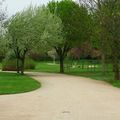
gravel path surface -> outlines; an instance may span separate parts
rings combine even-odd
[[[88,78],[78,77],[66,75],[57,74],[43,73],[26,73],[29,75],[42,83],[42,87],[39,89],[35,91],[27,93],[12,95],[1,95],[0,98],[0,120],[120,120],[120,89],[112,87],[112,86],[104,82],[102,82],[94,80]]]

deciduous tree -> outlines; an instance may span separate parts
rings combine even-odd
[[[14,52],[18,60],[18,72],[21,70],[22,75],[24,72],[24,68],[25,58],[26,54],[32,50],[42,47],[44,49],[49,46],[52,45],[59,43],[61,41],[61,37],[60,39],[59,34],[61,26],[61,22],[58,17],[56,17],[50,13],[48,9],[44,7],[39,7],[35,8],[32,7],[28,8],[28,9],[18,13],[13,16],[12,17],[9,22],[8,26],[9,42],[9,46]],[[19,67],[19,60],[20,60],[22,64]],[[20,70],[19,68],[20,67]]]
[[[59,2],[57,2],[53,1],[48,4],[48,8],[50,9],[51,13],[55,14],[56,15],[61,18],[63,24],[63,28],[62,35],[64,39],[63,43],[58,45],[55,45],[54,47],[59,57],[60,63],[60,72],[63,73],[64,73],[64,60],[67,55],[68,51],[72,48],[72,46],[76,44],[74,43],[79,43],[79,44],[83,41],[87,40],[88,39],[89,29],[88,21],[89,17],[87,9],[83,6],[78,6],[80,5],[71,0],[63,0]]]
[[[94,22],[96,22],[97,28],[97,35],[99,36],[97,40],[99,40],[100,41],[96,43],[98,43],[103,55],[104,55],[104,62],[107,58],[107,56],[110,56],[112,58],[112,62],[114,74],[114,78],[117,80],[119,80],[120,79],[119,68],[120,48],[120,1],[118,0],[87,0],[89,1],[84,0],[85,4],[90,7],[89,8],[89,9],[92,13],[92,14],[96,16],[96,18]]]

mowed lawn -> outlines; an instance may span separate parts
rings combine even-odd
[[[55,73],[59,73],[59,64],[55,64],[51,62],[37,62],[36,65],[36,67],[34,71],[41,72],[46,72]]]
[[[27,92],[38,89],[39,87],[40,89],[41,84],[37,81],[33,79],[26,75],[19,75],[15,73],[6,73],[0,72],[0,95],[5,94],[11,94],[22,93]]]
[[[14,73],[12,73],[0,72],[0,94],[12,94],[28,92],[34,90],[35,90],[41,87],[41,84],[35,80],[26,75],[21,75]],[[73,75],[77,76],[81,76],[91,78],[97,80],[102,80],[107,82],[116,87],[119,87],[120,89],[120,81],[118,81],[114,80],[114,75],[112,71],[111,70],[111,66],[109,71],[105,76],[101,71],[101,66],[102,65],[98,64],[98,68],[94,69],[84,69],[77,67],[72,66],[74,67],[67,68],[65,64],[65,74]],[[45,61],[47,62],[38,62],[37,61],[35,70],[33,70],[31,71],[38,72],[46,72],[55,73],[59,73],[59,64],[54,64],[51,62]]]
[[[114,72],[113,74],[111,66],[110,64],[109,69],[107,73],[105,74],[102,73],[102,69],[100,64],[96,65],[99,67],[95,69],[89,69],[91,68],[87,69],[82,69],[78,67],[76,69],[75,67],[67,68],[65,65],[65,74],[73,75],[77,76],[81,76],[91,78],[95,80],[101,80],[107,82],[116,87],[119,87],[120,89],[120,81],[118,81],[114,80]],[[51,62],[38,62],[36,66],[36,69],[33,71],[46,72],[55,73],[59,73],[59,64],[54,64]]]

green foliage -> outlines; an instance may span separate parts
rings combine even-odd
[[[22,70],[21,68],[21,73],[25,72],[24,71],[24,65],[25,57],[28,52],[37,50],[37,51],[42,48],[42,49],[46,50],[50,48],[49,47],[53,46],[56,44],[60,44],[63,38],[61,36],[62,27],[62,23],[60,19],[56,16],[50,13],[48,9],[47,8],[43,6],[44,7],[38,7],[32,8],[34,7],[29,7],[29,8],[12,16],[8,23],[8,36],[9,38],[7,43],[10,50],[11,48],[17,59],[19,59],[21,62]]]
[[[68,44],[73,41],[74,41],[73,44],[75,41],[79,41],[79,43],[82,41],[88,40],[89,39],[90,31],[90,17],[88,13],[87,8],[83,6],[78,6],[80,5],[71,0],[63,0],[59,2],[57,2],[53,1],[48,4],[48,8],[50,9],[51,13],[53,13],[60,17],[62,21],[63,25],[63,31],[64,39],[68,41]]]
[[[9,21],[8,27],[9,41],[10,47],[11,49],[16,50],[18,48],[21,53],[22,54],[25,50],[29,50],[32,49],[35,45],[37,41],[34,41],[37,39],[34,39],[35,37],[33,33],[34,31],[34,27],[32,27],[33,23],[32,25],[33,11],[33,10],[31,7],[26,10],[13,16],[12,17]]]
[[[101,50],[102,54],[103,67],[104,68],[106,59],[110,58],[111,56],[113,66],[113,70],[115,74],[115,79],[118,80],[120,79],[119,68],[120,48],[120,0],[92,0],[90,1],[89,1],[89,5],[93,18],[93,23],[94,27],[93,28],[94,35],[92,42],[93,46],[95,46]],[[106,71],[103,69],[103,73],[104,72]],[[86,3],[87,4],[88,6],[88,3]]]
[[[35,31],[36,39],[38,38],[39,41],[41,41],[41,45],[39,47],[41,46],[44,50],[45,49],[50,47],[51,49],[51,45],[53,47],[55,45],[59,44],[63,41],[63,37],[61,35],[62,29],[63,25],[62,27],[62,23],[61,19],[54,14],[50,13],[49,9],[43,6],[44,7],[39,7],[35,9],[35,13],[34,20],[33,19],[34,23]]]
[[[41,87],[41,84],[33,79],[25,75],[24,76],[12,73],[2,73],[4,72],[0,73],[0,93],[1,95],[6,94],[14,94],[27,92],[35,90]]]
[[[5,27],[4,23],[5,25],[6,17],[6,13],[4,4],[4,0],[0,0],[0,49],[1,47],[0,52],[0,60],[1,62],[2,58],[4,58],[6,50],[5,52],[6,49],[5,42],[5,36],[4,35],[6,31]]]
[[[60,19],[56,16],[50,13],[48,9],[43,6],[44,7],[39,7],[33,8],[31,7],[27,9],[20,13],[18,13],[10,19],[8,26],[8,30],[10,38],[9,41],[11,49],[12,49],[16,50],[17,48],[22,52],[26,50],[34,50],[41,48],[41,47],[46,49],[47,46],[52,44],[53,45],[61,42],[62,38],[60,35],[62,30],[62,23]]]
[[[120,53],[120,52],[116,52],[118,51],[120,51],[120,2],[119,0],[113,1],[115,0],[106,0],[102,6],[101,9],[102,14],[103,12],[102,16],[103,14],[103,19],[104,19],[102,24],[101,26],[104,33],[106,33],[106,37],[105,41],[106,40],[108,45],[107,46],[103,46],[106,47],[106,49],[108,48],[110,53],[113,54],[113,49],[115,50],[114,53],[115,51],[119,57]]]
[[[51,13],[55,14],[56,15],[61,18],[61,19],[63,26],[62,35],[64,39],[64,41],[60,44],[54,46],[54,48],[56,51],[59,57],[60,63],[60,72],[63,73],[64,73],[64,60],[67,55],[67,54],[71,48],[75,45],[79,46],[82,42],[90,39],[90,30],[89,25],[90,27],[90,22],[89,20],[90,16],[89,16],[87,8],[83,6],[80,6],[75,2],[71,0],[63,0],[59,2],[57,2],[53,1],[49,2],[48,7]]]

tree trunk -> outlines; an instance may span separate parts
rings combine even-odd
[[[20,73],[19,63],[19,59],[17,57],[17,73]]]
[[[113,63],[114,75],[114,79],[116,80],[120,80],[119,65],[119,61],[114,61]]]
[[[24,75],[24,67],[25,61],[25,57],[21,59],[21,74]]]
[[[117,50],[115,46],[113,46],[112,49],[112,62],[114,75],[114,79],[116,80],[120,80],[119,66],[119,56]]]
[[[54,47],[59,57],[60,65],[60,73],[64,73],[64,60],[67,55],[67,54],[70,49],[70,48],[67,43],[62,47]]]
[[[105,54],[103,52],[101,57],[102,61],[102,71],[103,75],[106,75],[107,71],[106,58]]]
[[[64,60],[63,56],[59,56],[60,58],[60,73],[64,73]]]

